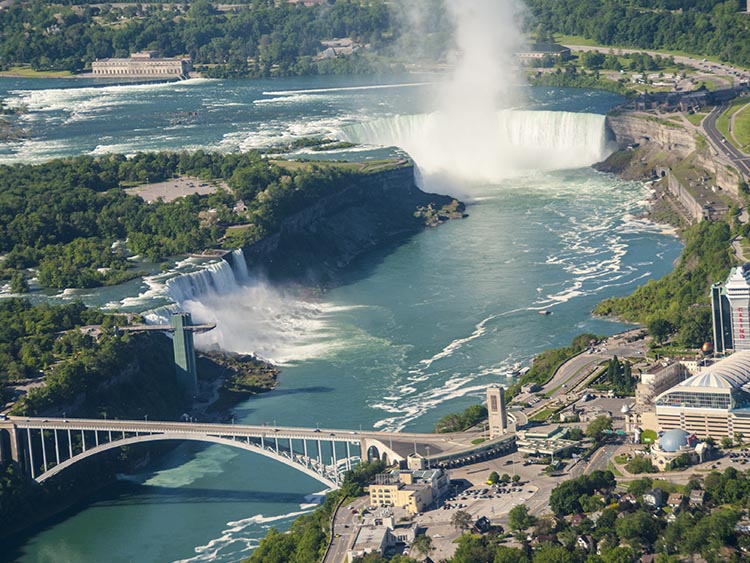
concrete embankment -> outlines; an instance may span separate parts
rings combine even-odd
[[[661,195],[671,204],[686,223],[695,223],[705,219],[715,219],[726,213],[731,203],[739,198],[738,189],[741,177],[737,170],[723,161],[709,144],[700,128],[692,125],[677,114],[665,117],[639,112],[628,112],[607,117],[606,124],[609,138],[617,145],[618,150],[606,160],[595,167],[600,170],[614,173],[626,179],[639,180],[657,180]]]

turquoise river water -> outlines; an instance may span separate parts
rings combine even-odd
[[[583,331],[609,335],[626,327],[590,316],[590,311],[601,298],[629,293],[638,285],[669,272],[681,249],[679,242],[666,228],[636,218],[647,196],[646,187],[598,173],[587,166],[608,153],[602,115],[620,99],[602,92],[559,89],[528,89],[512,109],[497,116],[503,133],[482,142],[492,156],[467,171],[463,155],[435,157],[441,145],[434,109],[435,77],[396,76],[383,78],[289,79],[235,82],[196,80],[175,84],[105,87],[70,81],[0,80],[0,97],[26,109],[19,123],[29,131],[28,140],[0,147],[1,162],[35,162],[62,155],[191,148],[242,150],[309,134],[323,134],[378,145],[398,144],[415,156],[425,188],[460,194],[468,203],[469,218],[423,232],[400,245],[365,256],[346,272],[340,285],[312,301],[219,266],[185,262],[179,271],[97,293],[63,292],[56,300],[82,298],[92,304],[143,311],[174,301],[200,319],[217,321],[219,328],[201,339],[200,344],[259,354],[283,366],[279,389],[241,404],[235,411],[237,422],[357,428],[430,430],[437,419],[479,401],[487,383],[508,381],[514,365],[549,347],[563,345]],[[3,556],[26,563],[233,562],[247,556],[270,526],[288,527],[296,515],[310,511],[321,484],[278,463],[224,447],[183,445],[137,474],[129,475],[74,510],[32,531]],[[400,151],[368,145],[325,158],[376,158]]]

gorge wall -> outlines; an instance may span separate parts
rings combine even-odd
[[[455,201],[449,196],[425,193],[416,186],[413,165],[404,165],[397,168],[355,177],[346,188],[321,199],[306,209],[295,214],[284,220],[279,231],[243,249],[245,259],[251,272],[259,272],[276,281],[291,281],[316,284],[331,281],[334,276],[360,255],[418,232],[426,226],[426,217],[418,212],[419,208],[441,209]],[[452,215],[462,216],[463,204],[458,204]],[[450,218],[441,214],[440,219]]]
[[[678,122],[642,114],[625,113],[618,115],[608,116],[606,120],[607,134],[616,143],[619,150],[631,152],[633,157],[629,159],[617,153],[596,168],[611,171],[632,179],[648,179],[662,175],[660,171],[667,170],[689,159],[691,165],[713,177],[716,186],[736,197],[740,176],[735,169],[719,161],[701,132]]]

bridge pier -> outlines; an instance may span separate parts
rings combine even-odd
[[[29,461],[30,473],[33,480],[35,477],[35,470],[34,465],[33,450],[31,438],[31,429],[27,428],[28,453]]]

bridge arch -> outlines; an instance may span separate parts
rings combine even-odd
[[[317,480],[333,490],[339,488],[339,484],[310,467],[293,460],[288,457],[260,447],[256,444],[217,436],[188,433],[162,433],[160,434],[147,434],[125,438],[103,443],[79,453],[61,462],[35,478],[37,482],[41,483],[81,461],[107,451],[125,446],[151,442],[171,440],[204,442],[224,445],[240,449],[261,455],[282,463],[299,471]]]
[[[376,445],[371,445],[367,450],[367,458],[368,462],[370,462],[380,460],[380,453]]]

